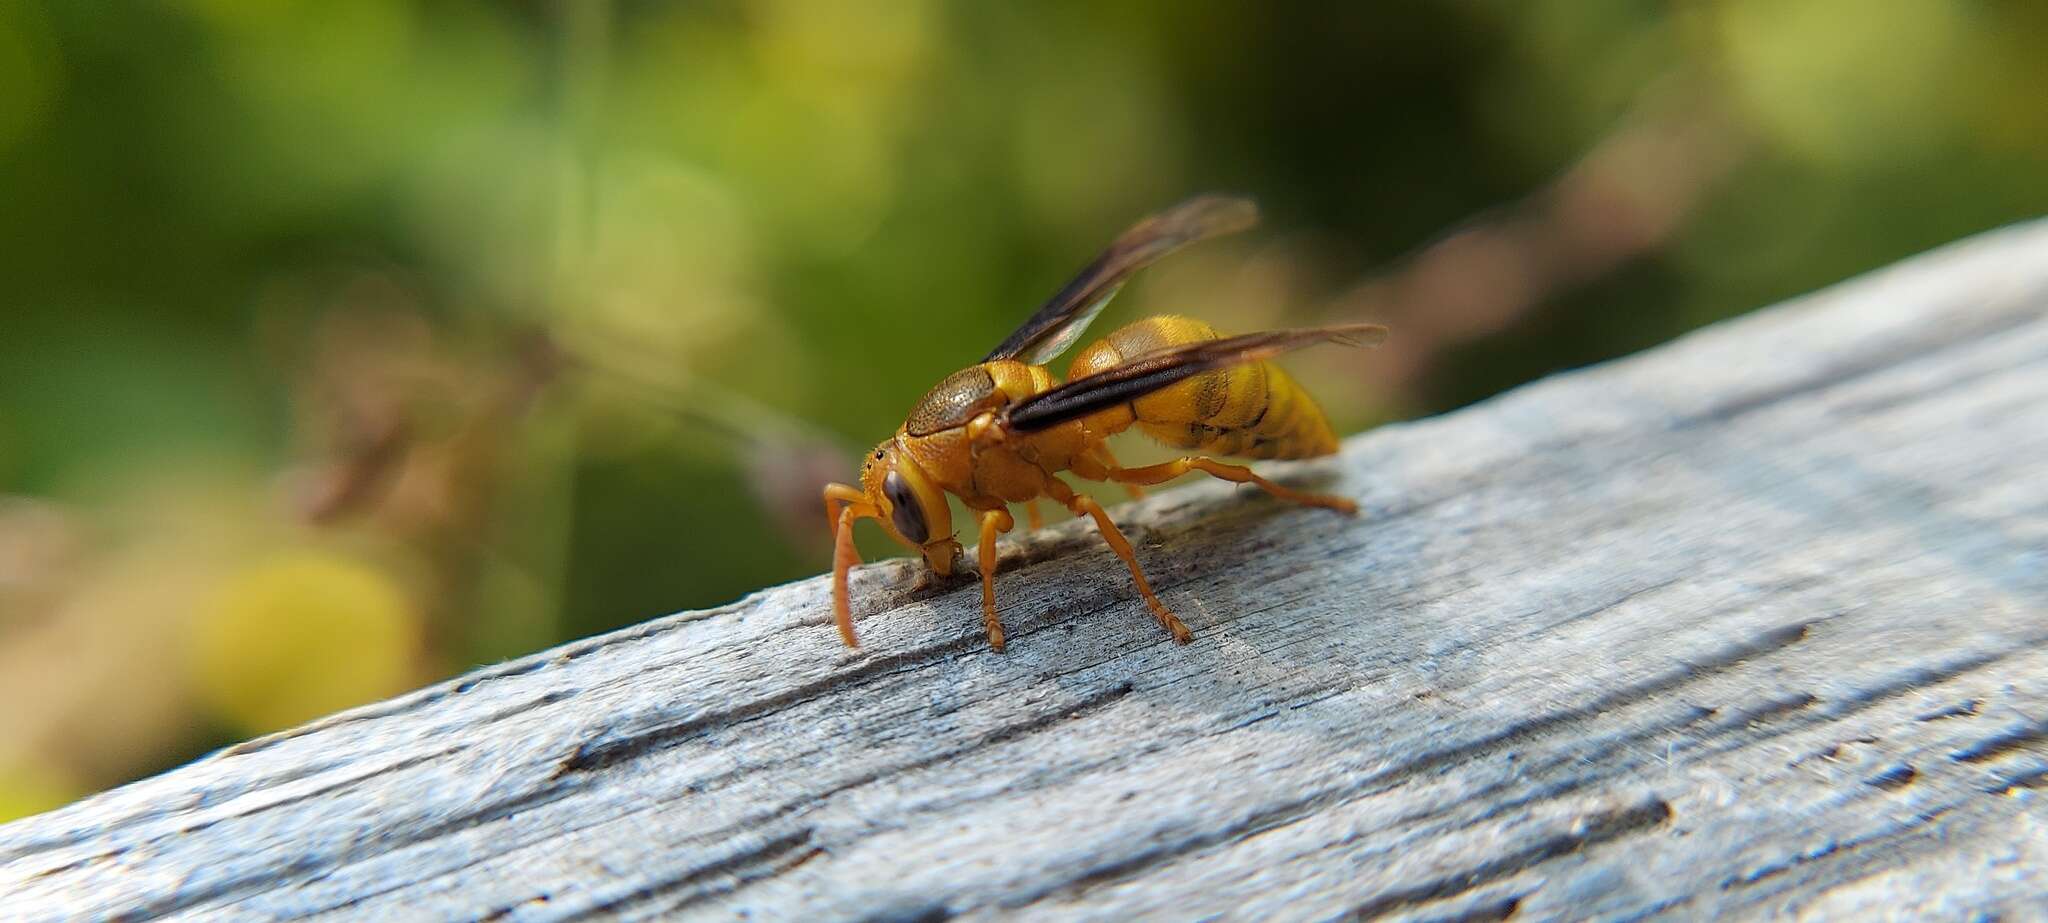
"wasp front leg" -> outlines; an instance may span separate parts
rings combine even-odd
[[[955,580],[959,570],[958,562],[961,558],[962,548],[959,542],[948,540],[927,547],[923,552],[926,566],[920,571],[911,587],[912,594],[922,594],[944,590],[956,585]]]
[[[865,502],[865,495],[859,489],[849,485],[837,483],[828,483],[823,490],[823,499],[828,527],[836,531],[841,504],[859,504]]]
[[[978,552],[980,569],[984,621],[991,647],[995,652],[1002,652],[1006,644],[1006,635],[995,606],[994,578],[997,568],[997,542],[999,535],[1009,532],[1014,525],[1014,519],[1007,511],[999,508],[981,513]]]
[[[834,529],[834,561],[832,586],[835,621],[843,642],[849,649],[858,646],[852,619],[848,588],[849,570],[861,562],[853,541],[853,526],[858,519],[874,517],[875,511],[859,491],[846,485],[830,484],[824,490],[825,507]]]

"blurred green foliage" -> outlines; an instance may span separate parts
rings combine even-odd
[[[1302,358],[1303,376],[1344,429],[1457,406],[1546,373],[1644,348],[1691,328],[2048,208],[2048,6],[2007,2],[1752,0],[1691,4],[1580,0],[1355,4],[849,2],[553,3],[11,0],[0,12],[0,689],[14,704],[0,728],[0,817],[39,809],[240,739],[493,659],[812,573],[825,562],[815,487],[889,432],[926,385],[977,357],[1129,221],[1197,190],[1245,191],[1268,207],[1266,229],[1160,266],[1104,322],[1180,310],[1232,330],[1339,316],[1376,304],[1398,333],[1379,355]],[[1364,300],[1359,292],[1440,293],[1449,277],[1463,299]]]

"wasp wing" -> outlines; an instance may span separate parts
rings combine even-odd
[[[982,360],[986,362],[1010,358],[1037,365],[1051,360],[1074,343],[1128,279],[1138,271],[1174,251],[1199,240],[1247,229],[1258,222],[1257,206],[1249,199],[1212,195],[1194,197],[1137,223],[1117,238],[1110,246]]]
[[[1255,333],[1183,345],[1148,353],[1101,372],[1075,379],[1012,405],[1005,414],[1005,424],[1013,431],[1028,433],[1041,430],[1137,399],[1204,372],[1271,358],[1302,347],[1324,342],[1356,347],[1375,347],[1385,340],[1389,329],[1379,324],[1348,324]]]

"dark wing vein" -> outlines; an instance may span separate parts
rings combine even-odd
[[[1011,405],[1004,419],[1008,428],[1019,433],[1035,432],[1137,399],[1204,372],[1268,358],[1323,341],[1356,347],[1374,347],[1385,340],[1389,329],[1378,324],[1349,324],[1256,333],[1201,342],[1148,353],[1104,371],[1074,380]]]

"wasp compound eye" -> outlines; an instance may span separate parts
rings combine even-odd
[[[892,470],[884,478],[883,491],[892,508],[892,521],[897,531],[906,539],[921,545],[929,539],[929,531],[917,499],[910,487],[898,472]]]

